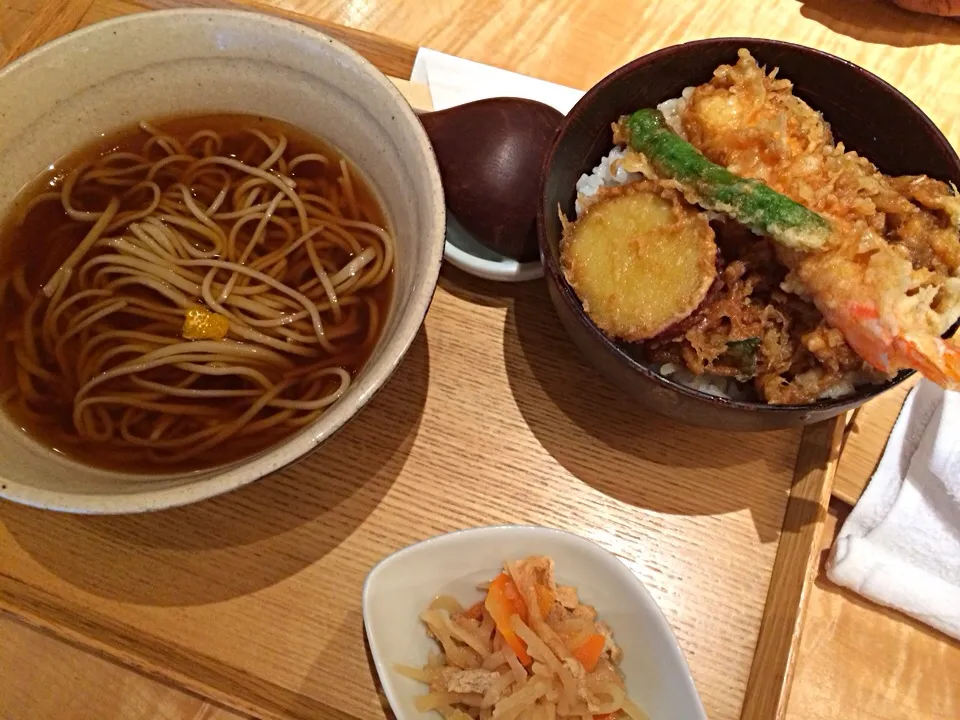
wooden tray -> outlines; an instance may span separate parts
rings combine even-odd
[[[881,457],[894,424],[899,415],[907,394],[920,380],[915,377],[863,406],[853,413],[847,428],[843,449],[842,461],[838,463],[832,495],[850,506],[855,504],[872,476]]]
[[[375,718],[383,715],[363,640],[359,593],[367,570],[382,556],[414,541],[456,528],[495,523],[533,523],[575,530],[617,553],[649,587],[678,636],[711,719],[767,720],[783,716],[808,588],[816,568],[823,520],[843,429],[840,419],[806,429],[743,436],[685,428],[645,412],[626,401],[584,364],[560,327],[542,283],[492,286],[446,268],[426,323],[398,373],[356,421],[299,465],[234,493],[190,507],[132,517],[75,517],[0,504],[0,609],[69,640],[243,712],[277,718]],[[74,28],[123,13],[194,4],[159,0],[51,0],[12,49],[11,58]],[[389,75],[408,78],[416,48],[314,19],[299,18],[356,48]]]

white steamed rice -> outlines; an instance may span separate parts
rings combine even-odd
[[[624,156],[626,150],[615,146],[589,174],[582,174],[576,184],[577,195],[576,212],[579,218],[585,207],[581,199],[595,196],[601,187],[624,185],[643,178],[641,173],[626,172],[617,162]],[[678,118],[695,88],[687,87],[680,98],[665,101],[657,107],[662,112],[669,127],[681,137],[685,137]]]

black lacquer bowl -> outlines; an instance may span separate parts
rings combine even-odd
[[[805,405],[772,405],[723,399],[682,386],[654,372],[632,356],[627,347],[606,337],[590,320],[562,272],[559,254],[561,231],[557,205],[570,217],[574,215],[575,185],[581,173],[589,173],[611,149],[611,123],[620,116],[680,96],[684,88],[708,82],[716,66],[736,63],[738,48],[747,48],[762,66],[780,68],[779,76],[793,81],[795,94],[820,112],[831,125],[836,139],[871,160],[882,172],[893,175],[924,174],[960,185],[960,158],[933,122],[901,92],[866,70],[834,56],[795,44],[748,38],[725,38],[693,42],[667,48],[639,58],[612,73],[592,88],[568,114],[544,163],[538,218],[539,243],[550,294],[563,325],[587,358],[602,374],[645,407],[688,424],[735,430],[766,430],[802,425],[830,418],[858,406],[906,379],[912,373],[905,371],[887,383],[859,388],[855,394],[836,400],[825,400]]]

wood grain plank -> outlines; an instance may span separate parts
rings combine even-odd
[[[140,718],[155,720],[241,720],[241,716],[181,690],[146,677],[116,663],[67,644],[60,635],[56,636],[0,616],[0,678],[21,678],[22,682],[4,682],[0,698],[0,717],[18,720],[53,718],[60,720],[134,720]]]
[[[80,24],[85,25],[119,15],[145,11],[178,8],[218,8],[247,9],[270,14],[306,24],[344,43],[366,58],[374,60],[378,68],[386,74],[404,79],[409,78],[417,50],[417,46],[383,37],[372,33],[324,20],[320,17],[302,14],[279,6],[248,0],[237,2],[230,0],[136,0],[132,2],[117,2],[99,0],[89,7]],[[62,0],[69,3],[74,0]]]
[[[427,85],[413,82],[405,79],[394,77],[390,77],[390,79],[415,111],[422,112],[428,112],[433,110],[434,106],[430,89]]]
[[[6,56],[10,48],[22,37],[26,28],[34,18],[37,10],[35,2],[31,0],[3,0],[0,4],[0,60]]]
[[[59,637],[78,648],[99,657],[117,662],[148,678],[193,693],[240,713],[269,720],[324,717],[333,720],[351,720],[354,716],[340,711],[335,704],[316,703],[286,688],[176,644],[116,621],[111,617],[64,603],[60,598],[10,578],[3,578],[0,584],[0,611],[21,623]]]
[[[886,393],[860,408],[849,429],[841,459],[838,466],[833,491],[834,496],[851,505],[856,503],[873,474],[878,463],[907,394],[918,383],[918,377],[911,380]]]
[[[823,524],[830,498],[833,477],[836,469],[846,419],[841,416],[809,427],[804,432],[797,458],[794,480],[786,510],[782,535],[774,565],[742,715],[743,720],[780,720],[785,716],[809,597],[810,586],[818,570]]]
[[[23,33],[12,43],[4,56],[0,65],[6,64],[35,48],[75,29],[95,0],[45,0]]]

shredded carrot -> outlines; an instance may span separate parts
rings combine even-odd
[[[515,584],[508,574],[502,573],[491,582],[484,604],[485,607],[494,621],[496,628],[524,666],[529,665],[531,661],[524,642],[515,634],[510,619],[513,615],[517,615],[526,623],[528,616],[527,607]]]
[[[540,611],[541,617],[545,618],[551,610],[555,600],[555,592],[545,585],[538,584],[535,586],[537,597],[537,603]]]
[[[621,712],[617,711],[618,712],[596,715],[593,716],[593,720],[618,720],[621,716]]]
[[[577,648],[573,652],[574,657],[579,661],[588,672],[592,672],[595,668],[603,652],[606,642],[603,634],[592,634]]]
[[[462,616],[471,620],[482,621],[484,604],[482,601],[475,604],[462,612]]]

